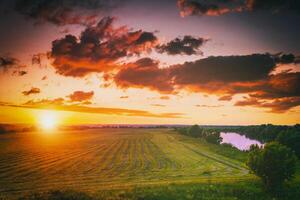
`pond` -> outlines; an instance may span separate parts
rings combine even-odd
[[[263,146],[264,145],[260,142],[256,140],[250,139],[243,135],[237,134],[239,133],[229,132],[221,132],[220,136],[223,138],[222,144],[223,143],[228,143],[232,145],[240,150],[249,150],[251,145],[256,144],[259,146]]]

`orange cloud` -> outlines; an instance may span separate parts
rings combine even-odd
[[[283,113],[287,111],[300,105],[300,97],[285,97],[273,100],[261,99],[251,97],[249,98],[245,98],[244,100],[238,101],[235,104],[235,106],[251,106],[263,108],[269,108],[270,110],[269,109],[270,112],[279,113]]]
[[[14,71],[12,75],[23,76],[27,74],[29,72],[22,70],[17,70],[15,71]]]
[[[214,108],[223,107],[223,105],[195,105],[195,107],[199,107],[208,108]]]
[[[92,91],[88,92],[80,91],[74,91],[73,93],[68,96],[72,102],[81,102],[91,100],[91,99],[94,95],[94,92]]]
[[[152,90],[160,91],[162,93],[173,93],[174,89],[168,74],[168,69],[161,69],[158,67],[159,63],[149,58],[142,58],[135,62],[124,65],[123,67],[116,75],[113,79],[117,86],[121,88],[130,88],[128,87],[142,88],[146,87]]]
[[[202,15],[213,16],[217,16],[232,12],[240,12],[244,9],[243,8],[240,4],[234,4],[233,6],[234,0],[211,2],[203,2],[191,0],[177,0],[177,5],[180,11],[180,15],[183,17],[193,15]]]
[[[171,98],[168,96],[161,96],[160,99],[163,100],[169,100]]]
[[[165,107],[167,105],[159,104],[151,104],[151,106],[160,107]]]
[[[300,79],[300,72],[287,72],[272,74],[271,73],[277,66],[278,63],[286,63],[295,62],[295,57],[278,55],[264,54],[251,54],[253,55],[233,56],[226,56],[210,57],[197,60],[193,62],[188,62],[163,68],[159,68],[159,62],[148,58],[144,58],[140,59],[135,62],[126,64],[113,78],[116,85],[121,88],[146,88],[167,94],[173,94],[177,93],[181,90],[188,90],[194,92],[213,94],[220,96],[219,100],[226,101],[231,100],[233,95],[238,94],[247,94],[251,97],[257,98],[260,102],[274,98],[278,101],[271,105],[264,104],[264,107],[268,107],[275,111],[275,107],[279,106],[280,110],[287,109],[297,106],[297,102],[296,98],[300,96],[300,89],[299,85]],[[289,104],[290,106],[282,107],[280,102],[285,102],[290,99],[293,103]],[[249,102],[238,102],[237,106],[249,105]]]
[[[222,96],[217,100],[222,101],[228,101],[232,100],[232,96],[230,95],[224,95],[226,96]]]
[[[115,18],[111,17],[105,17],[95,26],[89,26],[82,32],[80,38],[78,38],[72,35],[66,35],[64,38],[53,41],[51,50],[52,64],[55,68],[57,73],[65,76],[82,77],[93,72],[108,72],[120,66],[120,59],[140,54],[144,52],[148,52],[155,46],[158,41],[155,35],[151,32],[147,32],[140,30],[132,31],[125,26],[115,28],[113,25]]]
[[[211,16],[218,16],[223,15],[228,13],[241,12],[249,12],[262,10],[269,11],[272,13],[277,13],[283,11],[294,11],[295,13],[299,13],[300,7],[298,1],[292,0],[273,1],[261,0],[244,0],[240,1],[234,0],[216,0],[212,1],[190,0],[177,0],[177,5],[180,11],[180,15],[183,17],[193,15],[197,15],[204,16],[202,15]]]
[[[32,94],[37,94],[41,92],[41,90],[39,88],[33,87],[29,90],[25,91],[22,92],[23,95],[28,96]]]
[[[108,115],[112,115],[135,116],[143,117],[164,118],[182,118],[184,114],[180,113],[153,113],[148,111],[132,109],[117,108],[95,107],[90,107],[82,105],[67,105],[63,98],[52,99],[45,99],[37,101],[32,100],[20,105],[12,104],[8,103],[0,102],[0,106],[16,107],[21,108],[39,109],[44,110],[48,110],[67,111],[85,113],[91,113]]]

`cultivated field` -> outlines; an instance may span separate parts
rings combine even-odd
[[[61,131],[53,134],[29,133],[0,135],[0,192],[3,196],[20,195],[31,192],[45,191],[51,189],[72,189],[93,192],[98,190],[127,187],[139,185],[150,185],[170,183],[223,182],[249,178],[248,172],[243,163],[222,156],[214,153],[205,145],[193,138],[189,138],[178,134],[171,130],[165,129],[100,129],[96,130]]]

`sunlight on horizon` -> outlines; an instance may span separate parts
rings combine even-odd
[[[47,130],[52,130],[56,128],[58,124],[58,116],[56,112],[55,111],[51,111],[47,110],[45,111],[43,111],[39,117],[40,117],[39,120],[39,124],[42,129]]]

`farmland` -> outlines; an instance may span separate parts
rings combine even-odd
[[[104,189],[126,188],[131,186],[152,185],[172,183],[179,183],[224,182],[245,179],[251,177],[243,163],[237,161],[212,152],[209,147],[193,139],[180,135],[169,129],[99,129],[95,130],[60,131],[44,134],[38,132],[2,135],[0,142],[0,194],[7,196],[16,196],[31,192],[37,192],[58,189],[79,189],[83,191],[94,192]]]

